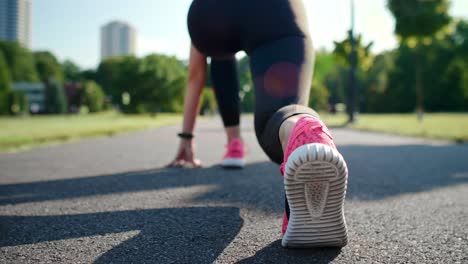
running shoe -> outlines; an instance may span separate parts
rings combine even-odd
[[[221,165],[226,168],[243,168],[245,165],[245,159],[246,149],[244,144],[242,140],[235,138],[237,139],[232,139],[226,146],[226,152],[223,158]]]
[[[323,122],[311,116],[299,118],[290,135],[284,157],[284,161],[280,169],[284,179],[286,199],[286,210],[283,220],[283,230],[282,246],[290,248],[333,247],[344,247],[347,243],[347,230],[343,208],[347,185],[348,169],[345,161],[342,156],[337,150],[329,131]]]

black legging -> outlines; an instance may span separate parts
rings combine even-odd
[[[240,105],[235,53],[243,49],[250,58],[250,66],[255,88],[255,127],[256,135],[263,150],[275,162],[280,164],[283,160],[283,152],[279,137],[279,128],[286,119],[294,115],[303,114],[317,115],[313,110],[307,107],[313,71],[313,50],[307,26],[307,21],[302,0],[193,0],[188,16],[188,26],[193,45],[201,52],[211,57],[211,73],[219,108],[225,126],[232,126],[239,125]]]

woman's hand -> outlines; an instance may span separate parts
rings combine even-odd
[[[194,130],[196,118],[200,110],[200,98],[207,76],[207,67],[206,56],[200,52],[193,46],[191,46],[189,68],[189,75],[185,97],[184,110],[184,118],[182,128],[183,132],[191,133]],[[195,158],[195,147],[192,139],[181,139],[181,140],[177,154],[175,158],[168,166],[175,167],[179,167],[196,168],[201,167],[201,162]]]
[[[195,145],[192,139],[181,139],[179,147],[175,158],[168,166],[169,167],[176,167],[193,168],[197,168],[201,167],[201,163],[200,160],[196,159],[195,154]]]

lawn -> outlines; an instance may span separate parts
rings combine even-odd
[[[382,132],[387,133],[411,136],[438,139],[445,139],[460,142],[464,142],[468,141],[468,113],[433,113],[426,114],[422,122],[418,121],[415,114],[364,114],[360,115],[357,124],[347,125],[347,127],[361,130]],[[325,114],[321,116],[327,124],[331,126],[342,125],[346,122],[346,115],[334,115]]]
[[[7,117],[0,118],[0,151],[7,151],[26,148],[47,143],[51,143],[62,142],[80,138],[93,137],[105,135],[113,135],[117,133],[126,132],[179,123],[181,120],[181,116],[176,114],[159,114],[155,116],[145,115],[124,115],[113,112],[106,112],[106,113],[83,115],[43,116],[11,118]]]
[[[132,131],[153,127],[176,124],[181,121],[181,116],[176,114],[159,114],[155,116],[145,115],[124,115],[112,112],[84,115],[42,116],[12,118],[6,117],[0,118],[0,152],[28,148],[38,145],[61,142],[83,138],[100,136]],[[445,139],[460,142],[468,142],[468,113],[462,114],[443,113],[439,114],[426,114],[423,121],[419,122],[414,114],[364,114],[360,115],[357,123],[345,127],[356,129],[382,132],[386,133],[438,139]],[[321,114],[322,119],[329,126],[343,126],[346,122],[346,116],[342,114],[335,115]]]

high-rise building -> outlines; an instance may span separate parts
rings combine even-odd
[[[103,59],[114,56],[128,55],[135,54],[136,46],[136,31],[132,26],[127,23],[118,21],[113,21],[101,27],[101,59]]]
[[[0,39],[10,41],[16,41],[20,43],[23,47],[29,48],[31,41],[31,0],[0,0]]]

